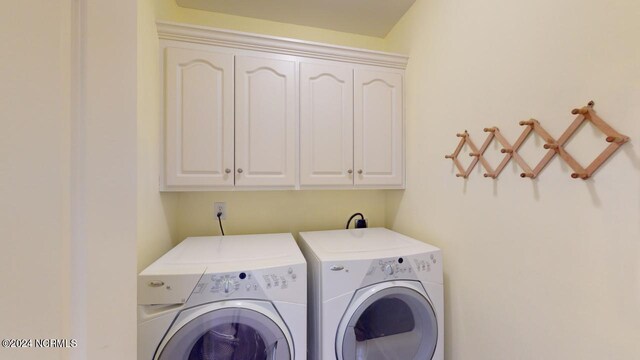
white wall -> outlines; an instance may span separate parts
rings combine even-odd
[[[17,2],[0,12],[0,41],[3,45],[3,54],[0,58],[0,241],[0,320],[0,339],[69,337],[70,289],[69,269],[70,253],[70,165],[70,62],[70,1],[39,1],[35,2]],[[12,349],[0,348],[0,359],[56,358],[64,353],[60,350],[40,349]]]
[[[136,352],[136,302],[137,148],[136,96],[137,62],[137,2],[126,0],[116,0],[107,2],[81,1],[81,78],[81,112],[73,130],[72,139],[74,143],[74,186],[72,195],[75,232],[73,238],[74,258],[72,263],[73,287],[74,336],[79,338],[81,347],[73,353],[75,359],[134,359]]]
[[[640,151],[640,21],[640,3],[633,0],[607,1],[587,0],[515,2],[504,0],[418,0],[387,38],[391,51],[409,52],[410,60],[406,75],[407,139],[407,191],[389,193],[387,204],[387,224],[400,231],[441,247],[444,251],[446,299],[446,358],[463,360],[534,359],[640,359]],[[615,128],[632,139],[588,181],[570,179],[570,169],[555,158],[535,181],[519,178],[519,170],[510,164],[497,181],[482,177],[482,171],[474,171],[467,181],[456,177],[451,161],[443,158],[457,146],[456,133],[468,129],[479,146],[487,135],[481,129],[497,125],[511,142],[523,131],[516,122],[535,116],[552,135],[558,137],[574,118],[568,111],[586,104],[588,100],[595,100],[598,113]],[[579,161],[588,162],[606,145],[592,128],[586,126],[568,147]],[[534,166],[540,157],[540,140],[526,143],[524,157]],[[491,147],[488,157],[497,165],[499,147]]]
[[[134,359],[136,352],[136,258],[135,247],[136,225],[136,3],[126,0],[108,2],[66,1],[14,2],[4,8],[0,16],[0,36],[4,49],[0,62],[0,93],[2,130],[0,134],[0,275],[3,286],[0,296],[0,337],[32,339],[76,339],[79,347],[72,349],[0,349],[1,359]]]

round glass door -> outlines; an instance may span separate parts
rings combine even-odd
[[[161,351],[158,360],[291,360],[291,356],[288,343],[282,329],[274,322],[262,313],[252,310],[240,308],[225,308],[211,311],[199,316],[185,325],[173,335]]]
[[[436,314],[429,300],[422,294],[415,290],[405,287],[391,287],[376,292],[368,297],[355,311],[346,325],[341,350],[342,360],[428,360],[432,358],[436,348],[438,336],[438,330]]]

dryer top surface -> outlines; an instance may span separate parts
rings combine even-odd
[[[306,263],[291,234],[287,233],[277,234],[242,235],[224,236],[190,237],[180,243],[144,270],[141,275],[153,273],[166,273],[180,274],[210,272],[221,272],[241,270],[254,270],[286,265]]]
[[[441,251],[436,247],[384,228],[367,228],[363,229],[333,230],[327,231],[300,232],[301,238],[321,261],[341,259],[372,259],[398,255],[406,255]]]

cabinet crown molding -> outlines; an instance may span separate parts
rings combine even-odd
[[[212,45],[231,48],[251,50],[296,56],[346,62],[358,64],[388,67],[388,68],[405,69],[408,61],[408,56],[399,54],[353,48],[287,38],[254,34],[180,23],[160,21],[156,23],[159,37],[161,39]]]

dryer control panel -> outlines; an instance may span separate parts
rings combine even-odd
[[[301,275],[297,265],[283,268],[267,269],[257,272],[254,271],[204,274],[195,287],[187,303],[191,305],[228,299],[272,299],[280,297],[274,293],[286,292],[293,286],[297,285],[299,275],[303,280],[306,276],[306,272],[303,269]],[[304,284],[301,284],[305,290]]]
[[[360,286],[364,286],[379,282],[400,279],[415,280],[422,279],[426,276],[435,275],[436,269],[440,269],[438,256],[433,254],[423,254],[419,255],[414,255],[394,257],[379,259],[372,261]]]
[[[366,274],[366,278],[374,278],[381,281],[386,280],[391,280],[400,278],[405,279],[412,279],[416,278],[412,267],[409,261],[404,257],[392,257],[394,258],[389,258],[374,260],[371,264]]]
[[[416,270],[420,272],[431,272],[432,268],[438,266],[438,258],[433,254],[429,254],[429,256],[417,257],[412,259],[414,263]]]

